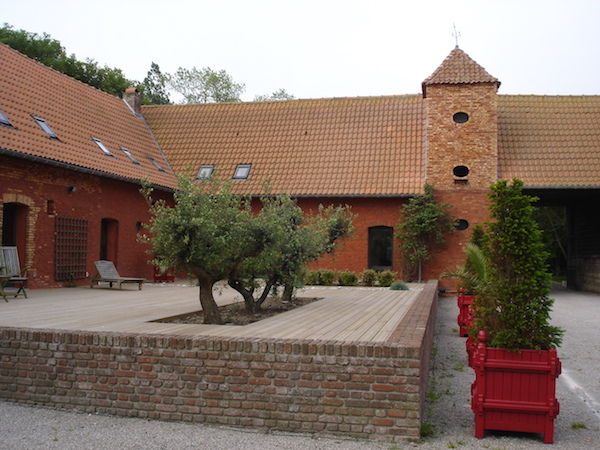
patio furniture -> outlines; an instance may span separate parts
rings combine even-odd
[[[94,282],[108,282],[111,289],[115,282],[121,290],[122,284],[128,283],[132,284],[137,283],[140,291],[142,288],[142,283],[146,281],[146,278],[121,277],[112,261],[102,260],[94,262],[97,271],[97,275],[90,279],[90,288],[93,288]]]
[[[6,302],[8,302],[7,295],[13,295],[13,292],[6,292],[7,285],[14,284],[18,290],[14,294],[15,299],[20,293],[27,299],[27,294],[25,289],[28,279],[25,275],[28,267],[21,269],[20,266],[17,247],[13,246],[2,246],[0,249],[0,294]]]

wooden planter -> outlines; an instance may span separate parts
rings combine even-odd
[[[463,288],[460,288],[459,293],[458,300],[458,304],[459,312],[457,320],[459,327],[459,333],[462,338],[468,336],[468,328],[470,328],[472,324],[473,319],[471,306],[475,297],[471,295],[465,295]]]
[[[472,387],[472,409],[475,414],[475,437],[483,439],[485,430],[496,430],[520,432],[543,433],[543,443],[553,443],[554,421],[559,412],[559,404],[555,395],[557,379],[561,371],[561,365],[556,350],[521,350],[517,352],[511,352],[505,349],[487,347],[485,332],[480,332],[477,345],[472,354],[472,364],[476,377]]]

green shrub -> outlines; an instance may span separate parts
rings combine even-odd
[[[402,281],[395,281],[390,285],[389,289],[392,290],[409,290],[408,286]]]
[[[320,276],[321,284],[326,286],[330,286],[334,285],[337,279],[337,275],[338,275],[336,271],[328,270],[323,270],[320,272]]]
[[[379,273],[378,276],[379,285],[382,287],[388,287],[395,281],[397,277],[396,273],[390,270],[386,270]]]
[[[313,286],[321,284],[320,275],[320,271],[316,270],[318,271],[307,271],[306,275],[305,276],[305,284],[307,285],[311,285]]]
[[[339,285],[342,286],[354,286],[358,285],[358,275],[355,273],[347,270],[342,272],[339,275]]]
[[[365,269],[360,276],[363,285],[366,286],[374,286],[377,280],[377,273],[375,270],[371,269]]]

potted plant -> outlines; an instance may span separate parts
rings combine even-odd
[[[484,250],[489,262],[487,281],[480,288],[473,302],[474,317],[470,335],[478,340],[472,356],[472,364],[476,377],[472,389],[472,409],[476,415],[475,436],[482,439],[486,430],[496,430],[543,433],[545,443],[553,443],[554,419],[560,410],[555,395],[556,380],[562,367],[555,351],[561,342],[563,331],[549,323],[553,300],[549,298],[550,278],[546,263],[547,254],[544,250],[540,231],[532,215],[535,198],[522,194],[523,182],[514,178],[511,184],[503,179],[492,186],[489,194],[491,223],[486,224]]]

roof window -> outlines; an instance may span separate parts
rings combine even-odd
[[[0,125],[4,125],[10,127],[12,127],[12,125],[8,119],[1,110],[0,113]]]
[[[50,138],[58,140],[58,136],[56,134],[50,127],[43,118],[35,116],[31,116],[41,128],[47,133]]]
[[[141,165],[138,161],[129,150],[121,146],[120,148],[123,153],[135,164],[137,165]]]
[[[243,180],[248,179],[250,170],[251,168],[251,164],[239,164],[236,168],[233,178],[235,180]]]
[[[100,139],[93,137],[92,138],[92,139],[102,151],[105,155],[110,157],[114,157],[114,156],[108,148],[102,143]]]
[[[210,179],[215,167],[214,165],[202,165],[200,168],[196,177],[196,180],[206,180]]]
[[[157,169],[160,172],[166,173],[166,172],[154,158],[150,156],[147,156],[147,158]]]

